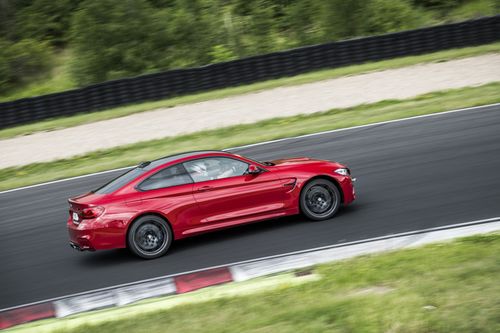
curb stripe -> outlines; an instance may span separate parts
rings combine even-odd
[[[203,271],[182,275],[174,277],[177,293],[180,294],[192,291],[206,287],[234,281],[233,280],[232,275],[228,267],[219,268]]]
[[[43,303],[26,307],[18,308],[10,311],[4,312],[0,312],[0,329],[5,329],[17,325],[25,323],[32,321],[44,319],[51,318],[55,317],[55,311],[54,307],[52,303],[48,302],[49,303]]]

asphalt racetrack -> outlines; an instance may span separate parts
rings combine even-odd
[[[138,259],[124,250],[79,253],[69,247],[66,226],[68,211],[67,198],[95,188],[123,171],[97,175],[0,194],[0,309],[59,296],[175,273],[293,251],[402,232],[500,216],[500,105],[471,110],[360,128],[288,140],[240,149],[235,152],[260,160],[269,160],[283,157],[306,156],[348,163],[357,179],[357,201],[351,206],[342,209],[334,219],[322,222],[309,222],[300,216],[257,223],[204,235],[174,243],[167,256],[151,261]]]

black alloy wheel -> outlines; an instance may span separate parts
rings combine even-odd
[[[340,193],[337,187],[333,182],[326,179],[314,179],[305,185],[301,192],[300,199],[300,207],[303,214],[310,219],[318,221],[329,219],[335,215],[339,209],[341,204],[341,198]]]
[[[132,225],[129,231],[127,239],[129,249],[138,256],[145,259],[153,259],[164,255],[170,246],[173,238],[171,228],[165,220],[158,216],[152,215],[148,215],[138,218]]]

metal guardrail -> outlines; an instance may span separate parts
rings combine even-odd
[[[314,70],[338,67],[366,62],[419,54],[454,48],[485,44],[500,40],[500,15],[480,19],[426,28],[310,46],[194,68],[172,70],[151,74],[105,82],[64,92],[0,103],[0,129],[45,119],[107,109],[128,104],[161,99],[176,96],[251,83],[259,81],[295,75]]]

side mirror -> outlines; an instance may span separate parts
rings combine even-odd
[[[255,175],[260,173],[263,171],[256,165],[252,164],[251,163],[248,167],[247,173],[250,174]]]

